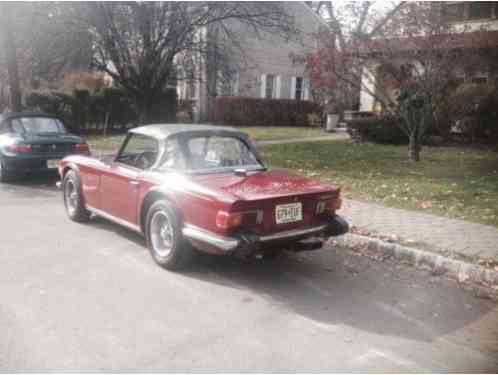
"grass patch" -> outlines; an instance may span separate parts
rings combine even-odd
[[[424,147],[420,162],[413,166],[407,162],[407,147],[372,144],[354,144],[344,141],[324,141],[320,142],[264,146],[260,150],[272,166],[294,169],[298,172],[317,177],[341,186],[344,197],[395,207],[428,212],[448,217],[488,224],[498,227],[498,152],[466,148],[444,147]]]
[[[115,135],[106,137],[100,136],[90,136],[86,137],[86,140],[89,145],[92,152],[93,153],[98,155],[103,154],[113,153],[117,153],[124,139],[125,135]]]
[[[252,139],[257,141],[268,140],[274,140],[300,138],[318,137],[329,134],[319,128],[302,127],[239,127],[240,130],[249,134]],[[116,152],[124,139],[124,135],[115,135],[107,137],[95,136],[86,137],[91,148],[99,153],[103,153]]]
[[[321,136],[330,135],[324,131],[320,128],[302,127],[239,127],[240,130],[249,134],[251,138],[257,141],[270,140],[292,139],[297,138],[302,138],[317,137]]]

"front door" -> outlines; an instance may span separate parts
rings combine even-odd
[[[127,138],[114,162],[110,163],[108,169],[104,170],[101,176],[101,204],[102,210],[118,219],[123,220],[130,224],[138,225],[138,198],[141,181],[141,176],[143,172],[151,167],[155,163],[158,153],[158,142],[153,138],[137,134],[130,133]]]

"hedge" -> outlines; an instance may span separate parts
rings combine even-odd
[[[312,125],[313,119],[317,116],[323,119],[323,108],[320,104],[309,101],[303,101],[287,99],[271,99],[238,97],[217,97],[215,107],[215,121],[222,124],[236,126],[308,126]]]
[[[347,122],[347,130],[351,137],[353,139],[357,141],[369,141],[378,143],[401,144],[408,143],[408,136],[400,129],[400,118],[393,116],[386,116],[375,116],[351,120]]]

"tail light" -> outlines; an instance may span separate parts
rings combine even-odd
[[[334,213],[341,208],[342,204],[342,199],[337,197],[329,200],[325,200],[319,201],[316,207],[316,214],[324,214],[325,212]]]
[[[30,153],[32,152],[32,148],[31,145],[22,145],[14,144],[6,147],[6,150],[12,153]]]
[[[223,211],[219,211],[217,214],[216,219],[216,225],[218,228],[225,229],[231,229],[240,226],[242,223],[242,214],[240,213],[231,213]]]
[[[331,200],[328,202],[328,209],[330,213],[334,213],[341,208],[342,204],[342,199],[340,198],[336,198]]]
[[[89,147],[87,143],[80,143],[75,145],[75,151],[78,153],[85,154],[89,154],[90,152],[90,151]]]

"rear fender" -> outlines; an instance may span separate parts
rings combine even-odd
[[[66,173],[70,170],[74,170],[77,172],[79,172],[79,167],[76,163],[72,162],[68,162],[59,168],[59,174],[61,178],[61,180],[63,180]]]
[[[165,200],[172,204],[177,212],[180,216],[180,220],[183,221],[182,213],[178,206],[176,205],[174,197],[174,192],[170,190],[163,187],[155,186],[148,191],[144,196],[139,207],[139,225],[143,233],[145,233],[145,229],[146,219],[147,213],[151,205],[155,202],[159,200]]]

